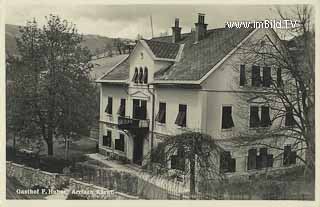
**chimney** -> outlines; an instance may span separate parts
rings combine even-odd
[[[181,27],[179,27],[179,18],[175,18],[175,24],[173,28],[172,26],[172,42],[175,43],[179,42],[181,39]]]
[[[198,21],[199,22],[195,23],[195,42],[198,42],[205,37],[207,29],[207,24],[204,23],[204,20],[205,14],[199,13],[198,16]]]

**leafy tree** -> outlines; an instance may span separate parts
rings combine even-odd
[[[89,73],[91,68],[88,62],[90,61],[90,53],[88,49],[81,47],[82,36],[78,34],[75,25],[55,15],[50,15],[47,19],[46,23],[41,29],[35,20],[27,22],[26,27],[20,27],[21,37],[17,38],[17,45],[21,57],[15,60],[10,69],[12,74],[13,88],[8,94],[13,104],[7,107],[9,112],[15,110],[15,112],[7,115],[13,119],[8,124],[8,128],[20,128],[19,133],[19,138],[37,139],[39,135],[45,141],[48,151],[48,155],[53,155],[53,146],[54,138],[64,137],[65,138],[75,138],[87,132],[91,124],[95,114],[93,113],[96,105],[91,96],[96,90],[89,77]],[[19,114],[19,116],[14,116],[14,114]]]

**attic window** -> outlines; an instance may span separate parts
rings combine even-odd
[[[144,69],[143,77],[143,81],[146,85],[148,82],[148,69],[146,66]]]
[[[240,65],[240,86],[244,86],[246,83],[246,78],[245,69],[245,65],[241,64],[243,65]]]
[[[258,66],[253,65],[252,68],[252,86],[257,87],[259,87],[261,82],[260,69],[260,67]]]
[[[262,83],[264,87],[270,87],[272,78],[271,77],[271,68],[269,67],[264,67],[263,70],[263,81]]]
[[[138,83],[138,68],[135,68],[135,72],[132,79],[133,82]]]
[[[140,68],[138,76],[138,79],[139,83],[143,83],[143,70],[141,66]]]

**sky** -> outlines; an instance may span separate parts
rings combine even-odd
[[[35,18],[40,25],[45,23],[45,16],[52,14],[58,15],[63,19],[70,21],[76,25],[80,33],[87,34],[97,34],[102,36],[128,38],[135,39],[139,33],[145,38],[151,38],[151,26],[150,15],[152,17],[154,36],[159,36],[160,33],[167,32],[171,35],[171,27],[173,26],[175,18],[179,18],[182,29],[182,33],[186,32],[190,32],[197,20],[198,13],[205,13],[205,21],[208,25],[209,29],[213,28],[224,27],[226,21],[239,20],[252,20],[279,19],[278,15],[274,6],[270,5],[261,6],[235,5],[142,5],[105,5],[101,4],[91,5],[69,5],[63,4],[59,5],[29,4],[7,4],[5,24],[25,25],[27,21]],[[287,7],[282,8],[287,10]]]

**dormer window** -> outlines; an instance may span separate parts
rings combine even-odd
[[[143,77],[143,81],[146,85],[148,82],[148,69],[146,66],[144,69]]]
[[[135,70],[132,80],[133,82],[138,83],[138,68],[135,68]]]

